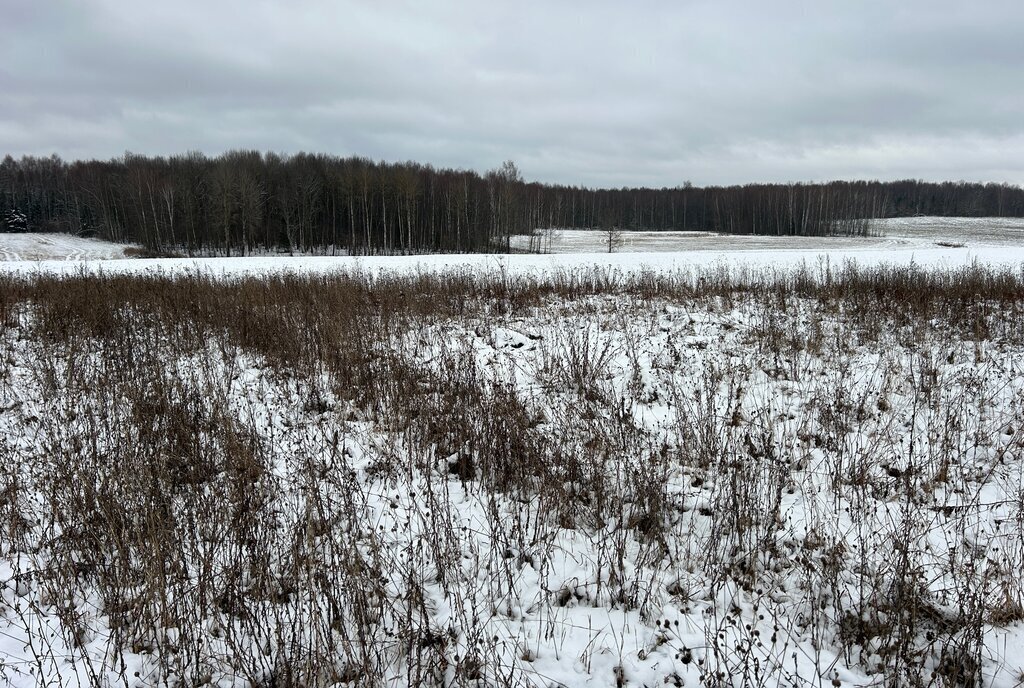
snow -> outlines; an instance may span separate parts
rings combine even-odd
[[[871,223],[870,237],[790,237],[729,235],[695,231],[685,232],[622,231],[621,236],[622,245],[615,251],[621,253],[644,253],[710,251],[738,252],[789,251],[834,251],[903,252],[939,248],[944,244],[958,244],[970,248],[1019,247],[1024,244],[1024,218],[968,218],[915,217],[876,220]],[[607,232],[580,230],[541,230],[533,242],[549,253],[607,253]],[[512,247],[524,251],[530,246],[531,236],[520,235],[512,238]]]
[[[74,274],[80,271],[100,270],[109,274],[202,272],[214,276],[235,276],[273,273],[386,272],[435,272],[458,271],[535,275],[584,268],[606,269],[622,273],[686,271],[706,267],[743,267],[785,270],[806,266],[841,265],[849,261],[861,266],[888,264],[957,269],[975,262],[995,266],[1024,266],[1024,218],[909,218],[876,222],[877,237],[798,237],[718,236],[706,233],[624,233],[624,247],[613,254],[602,250],[601,233],[567,229],[556,233],[549,254],[451,254],[400,256],[341,257],[309,256],[295,257],[275,256],[224,258],[187,258],[108,261],[103,258],[123,256],[123,248],[116,245],[53,235],[0,235],[0,251],[10,258],[0,263],[1,272]],[[40,248],[32,249],[33,236],[46,243]],[[514,237],[516,245],[525,242],[527,237]]]
[[[131,245],[119,244],[93,238],[83,238],[65,234],[16,233],[0,233],[0,263],[9,262],[62,261],[88,261],[118,259],[125,258],[125,250],[134,247]]]
[[[273,373],[258,359],[211,342],[209,351],[169,364],[175,379],[194,387],[210,372],[237,421],[266,442],[283,485],[302,485],[301,462],[327,466],[317,447],[342,445],[355,481],[347,484],[380,536],[377,548],[415,556],[408,570],[389,572],[388,589],[399,609],[410,571],[425,571],[425,608],[431,628],[454,630],[453,655],[466,656],[474,632],[520,685],[613,686],[620,674],[632,685],[697,685],[704,671],[722,670],[738,685],[755,658],[769,685],[876,684],[877,660],[869,650],[846,658],[834,637],[839,616],[864,602],[848,583],[863,566],[885,578],[895,565],[891,545],[907,528],[937,609],[954,604],[961,560],[949,554],[951,543],[986,554],[983,594],[999,596],[997,555],[1019,562],[1024,544],[1015,531],[1000,533],[998,523],[1015,523],[1024,470],[1016,408],[1024,399],[1024,350],[1019,343],[995,346],[977,366],[974,345],[934,333],[934,341],[903,341],[895,332],[871,343],[780,359],[750,343],[757,327],[801,327],[751,301],[721,309],[596,297],[577,305],[555,304],[529,317],[495,317],[482,321],[424,323],[396,347],[426,372],[456,363],[496,382],[512,382],[521,398],[544,409],[542,428],[566,440],[614,427],[616,421],[572,392],[572,384],[593,385],[598,396],[618,400],[643,439],[621,458],[625,465],[650,459],[642,447],[668,445],[675,459],[663,466],[666,498],[677,506],[665,533],[668,558],[652,557],[652,543],[633,536],[620,523],[548,525],[540,538],[522,542],[502,526],[538,520],[537,505],[493,493],[447,474],[442,453],[437,472],[407,456],[402,432],[367,420],[347,420],[349,406],[336,398],[313,410],[308,383]],[[36,686],[38,677],[13,672],[33,664],[33,652],[81,659],[43,667],[61,674],[65,685],[88,684],[87,666],[112,684],[144,685],[167,657],[123,648],[123,664],[109,662],[110,637],[99,598],[82,599],[85,647],[65,646],[59,621],[32,572],[46,567],[45,557],[32,548],[7,554],[0,569],[7,623],[0,644],[11,686]],[[77,387],[47,392],[33,343],[10,335],[4,342],[11,383],[0,388],[0,425],[25,471],[25,487],[43,489],[47,453],[64,451],[85,429],[77,424],[94,402]],[[788,465],[781,474],[749,458],[734,468],[687,459],[686,413],[697,411],[706,392],[728,457],[747,441],[774,444]],[[985,626],[985,686],[1012,687],[1024,657],[1024,629],[1019,622],[1008,627]],[[837,389],[870,408],[860,425],[839,435],[843,444],[829,448],[806,438],[826,432]],[[444,593],[434,577],[439,561],[418,544],[435,538],[437,523],[455,523],[448,543],[462,564],[446,574],[456,593]],[[886,471],[909,471],[907,456],[893,457],[889,450],[910,443],[919,451],[920,505],[907,513],[900,485]],[[951,410],[960,409],[957,460],[939,486],[929,480],[948,448],[939,441]],[[758,570],[757,587],[744,588],[715,571],[753,556]],[[742,491],[745,536],[722,527],[732,490]],[[935,365],[935,395],[924,409],[916,377],[923,366]],[[215,685],[245,685],[226,664],[211,676]],[[302,496],[286,494],[281,519],[298,518]],[[837,551],[849,552],[834,584],[826,573]],[[574,370],[573,350],[591,353],[587,370]],[[391,457],[407,468],[394,475],[378,470]],[[228,650],[210,637],[209,662]],[[389,685],[405,685],[402,665],[396,664]],[[860,470],[869,488],[859,492],[849,482]],[[621,537],[622,560],[607,548]],[[29,634],[49,644],[29,647]],[[842,326],[826,317],[824,330]],[[211,629],[231,621],[214,617]],[[884,397],[891,411],[877,412]],[[710,649],[721,638],[720,655]]]
[[[882,264],[954,269],[977,263],[1015,268],[1024,265],[1023,245],[1014,247],[930,248],[897,248],[766,250],[705,250],[689,252],[546,254],[448,254],[405,256],[188,258],[119,261],[88,260],[48,261],[19,261],[0,263],[0,272],[24,274],[73,274],[96,271],[108,274],[180,274],[201,273],[215,277],[257,276],[267,274],[328,274],[333,272],[400,273],[430,273],[469,272],[483,274],[505,274],[511,276],[538,276],[583,269],[607,270],[616,274],[687,272],[699,268],[744,268],[786,271],[803,267],[840,266],[850,262],[862,267]]]
[[[833,310],[805,301],[784,312],[755,298],[682,304],[621,295],[551,303],[530,313],[420,322],[384,345],[425,377],[454,370],[489,387],[506,388],[538,415],[538,431],[574,447],[587,447],[586,438],[631,436],[604,458],[613,477],[651,463],[672,514],[659,543],[622,526],[637,503],[624,500],[622,518],[601,523],[554,523],[538,503],[488,491],[479,480],[453,477],[448,464],[463,448],[437,446],[427,459],[410,447],[412,430],[387,424],[333,396],[331,382],[282,374],[257,355],[210,336],[209,348],[167,360],[167,374],[200,399],[213,399],[264,446],[285,494],[276,505],[282,522],[295,527],[307,505],[301,463],[353,479],[319,486],[331,504],[350,500],[360,504],[359,551],[393,553],[395,568],[384,570],[384,627],[411,610],[409,580],[418,576],[425,625],[452,633],[449,659],[478,650],[507,670],[511,684],[540,686],[647,686],[712,684],[719,670],[736,686],[881,685],[879,647],[840,648],[840,622],[855,611],[870,615],[885,601],[876,594],[902,564],[895,543],[908,542],[930,610],[954,618],[960,604],[997,599],[1019,574],[1003,567],[1023,561],[1024,431],[1024,341],[994,324],[993,339],[973,341],[937,322],[917,333],[887,328],[873,340]],[[499,276],[542,275],[597,267],[620,273],[742,266],[782,271],[799,266],[905,264],[951,269],[977,262],[1018,268],[1024,264],[1020,222],[914,220],[888,224],[890,237],[854,240],[802,239],[799,246],[742,248],[744,238],[728,238],[730,249],[544,255],[8,261],[0,269],[17,273],[205,274],[228,276],[344,271],[369,273],[465,270]],[[27,547],[0,550],[0,678],[15,686],[92,684],[142,686],[157,684],[159,667],[178,660],[150,647],[115,648],[98,590],[78,601],[83,643],[73,645],[37,574],[49,566],[38,529]],[[100,351],[68,351],[68,360],[45,361],[39,345],[15,327],[0,329],[0,459],[17,457],[24,490],[43,505],[49,459],[90,436],[82,419],[102,408],[106,428],[130,428],[111,396],[76,377]],[[985,688],[1017,687],[1024,670],[1024,623],[984,623],[981,657]],[[219,634],[202,635],[210,685],[246,686]],[[231,642],[268,649],[276,624],[316,612],[316,601],[301,601],[254,629],[243,628]],[[381,635],[382,656],[395,658],[388,685],[408,685],[399,654]],[[759,346],[768,331],[793,343],[783,354]],[[720,463],[701,463],[702,442],[721,442]],[[741,585],[730,571],[746,565],[756,571],[756,585]],[[703,437],[691,422],[706,407],[714,427]],[[232,621],[216,610],[201,628],[218,629]],[[323,447],[345,448],[328,464]],[[921,635],[916,649],[938,652]],[[451,524],[449,536],[438,538],[438,524]],[[657,464],[660,446],[672,460]],[[443,684],[454,685],[452,665]]]

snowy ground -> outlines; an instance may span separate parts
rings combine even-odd
[[[916,217],[879,220],[872,222],[871,230],[873,237],[783,237],[722,235],[706,232],[621,232],[621,245],[615,251],[630,253],[708,251],[814,251],[827,250],[850,251],[917,251],[958,245],[968,248],[1003,247],[1019,247],[1024,244],[1024,218],[963,218]],[[598,231],[576,230],[540,231],[540,238],[533,241],[541,250],[552,253],[594,253],[607,252],[607,233]],[[514,248],[524,250],[530,246],[531,236],[515,236],[512,242]]]
[[[134,248],[128,245],[118,244],[97,239],[83,238],[65,234],[13,233],[0,233],[0,262],[24,261],[88,261],[126,258],[124,250]]]
[[[689,270],[696,267],[744,265],[755,268],[785,269],[823,264],[841,265],[849,260],[864,266],[886,263],[958,268],[976,262],[992,265],[1024,265],[1024,218],[904,218],[876,222],[877,237],[774,237],[722,236],[705,233],[657,232],[624,233],[624,246],[615,253],[606,253],[600,232],[569,230],[554,232],[549,254],[499,254],[356,257],[305,257],[189,258],[107,262],[102,258],[123,257],[123,247],[68,237],[65,251],[55,235],[0,235],[0,254],[11,258],[0,262],[1,272],[73,274],[83,269],[113,273],[164,272],[176,273],[198,271],[213,275],[260,274],[270,272],[316,273],[359,270],[369,271],[428,272],[463,270],[535,275],[594,266],[625,272]],[[526,245],[529,237],[515,237],[514,245]],[[50,242],[33,248],[34,241]]]
[[[717,267],[764,269],[785,271],[797,268],[830,265],[834,267],[850,262],[863,266],[891,264],[944,268],[958,268],[976,263],[1014,267],[1024,265],[1024,245],[1002,246],[942,247],[933,245],[895,247],[833,248],[823,238],[816,248],[794,249],[772,248],[753,250],[698,250],[685,252],[533,254],[446,254],[406,256],[191,258],[118,261],[97,260],[27,261],[0,262],[0,272],[23,274],[73,274],[97,271],[107,274],[178,274],[199,273],[223,277],[282,273],[297,274],[325,274],[341,272],[392,273],[446,273],[463,272],[539,276],[574,270],[597,268],[625,274],[648,272],[667,273]]]
[[[69,277],[68,287],[46,285],[34,306],[0,292],[0,678],[13,686],[290,685],[359,686],[843,686],[900,685],[1017,688],[1024,684],[1024,314],[1021,302],[1024,221],[916,218],[885,223],[885,237],[786,239],[699,236],[644,236],[643,252],[335,258],[307,257],[111,260],[118,252],[76,239],[51,244],[50,260],[31,260],[33,239],[1,236],[0,280]],[[778,290],[716,292],[715,280],[767,284],[800,268],[842,282],[853,266],[916,265],[867,280],[866,301],[838,286],[819,296]],[[965,266],[998,270],[957,293],[956,277],[934,279],[935,290],[885,295],[886,284],[916,284]],[[87,275],[175,276],[176,280],[126,283]],[[558,240],[581,251],[598,237],[577,232]],[[657,285],[711,284],[683,297]],[[320,283],[261,278],[281,272],[318,277]],[[551,288],[543,297],[515,295],[524,284]],[[193,273],[257,280],[189,280]]]
[[[1019,304],[967,289],[969,302],[936,290],[887,294],[881,273],[858,302],[856,278],[824,298],[777,291],[682,297],[624,293],[494,297],[411,280],[365,290],[267,280],[247,284],[76,282],[48,288],[33,308],[0,303],[0,395],[0,676],[14,685],[421,686],[758,686],[977,685],[1013,688],[1024,676],[1024,315]]]

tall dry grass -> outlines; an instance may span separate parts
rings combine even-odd
[[[802,676],[786,663],[799,638],[895,685],[981,686],[988,630],[1024,620],[1022,504],[1008,504],[1000,555],[973,530],[984,501],[980,487],[1005,461],[1018,461],[1024,444],[1020,412],[983,372],[995,353],[1024,345],[1024,275],[977,266],[954,272],[821,265],[793,273],[708,272],[624,275],[598,270],[532,278],[469,274],[284,276],[223,280],[200,276],[0,277],[0,384],[12,433],[0,445],[0,554],[9,565],[4,622],[30,641],[22,659],[4,664],[8,678],[29,671],[55,685],[75,685],[72,674],[95,685],[201,685],[229,677],[256,686],[361,685],[550,685],[533,664],[554,649],[568,610],[584,606],[629,612],[656,631],[645,655],[672,650],[665,681],[681,681],[690,669],[709,685],[805,685],[831,677],[824,653],[818,677]],[[531,385],[494,373],[481,352],[512,322],[529,332],[516,346],[534,349]],[[646,349],[666,313],[707,314],[707,332],[691,324],[692,344],[671,335],[654,355]],[[703,610],[705,638],[696,646],[662,619],[666,607]],[[565,539],[577,538],[591,559],[591,578],[556,578]],[[768,376],[807,397],[798,415],[754,391]],[[660,403],[673,411],[665,428],[653,432],[636,409]],[[866,371],[859,352],[896,347],[911,360],[900,368],[883,355]],[[714,356],[739,326],[742,361]],[[540,638],[511,633],[526,616],[549,631]],[[598,680],[612,685],[629,683],[621,662]],[[542,595],[526,610],[519,601],[536,578]],[[595,672],[598,658],[584,649],[580,664]],[[797,493],[806,499],[806,514],[793,520]]]

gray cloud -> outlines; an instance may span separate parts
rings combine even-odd
[[[152,154],[249,148],[287,152],[308,150],[483,169],[514,158],[528,178],[591,185],[668,185],[849,178],[913,178],[1024,182],[1024,101],[1018,90],[1024,68],[1024,4],[1013,2],[720,2],[348,2],[324,0],[147,3],[124,0],[0,0],[0,153],[108,158],[129,150]]]

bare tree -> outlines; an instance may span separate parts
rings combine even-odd
[[[286,245],[296,250],[347,249],[353,252],[484,251],[509,250],[511,235],[534,232],[529,244],[531,251],[551,251],[551,228],[598,229],[610,253],[624,245],[624,231],[684,229],[743,234],[788,235],[867,234],[871,218],[915,215],[974,216],[994,215],[1024,217],[1024,188],[1009,184],[931,183],[916,180],[831,182],[824,184],[756,184],[726,187],[699,187],[598,189],[527,182],[511,160],[484,174],[466,170],[437,169],[415,163],[392,163],[310,154],[285,156],[255,151],[232,151],[211,159],[199,154],[150,158],[129,153],[115,160],[66,163],[56,157],[0,160],[0,227],[28,227],[35,231],[94,232],[110,240],[139,242],[154,250],[168,245],[192,250],[232,252]]]
[[[623,245],[624,241],[623,232],[618,226],[612,225],[604,230],[606,246],[607,246],[608,253],[612,253]]]

